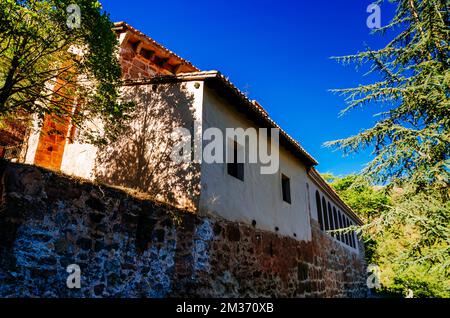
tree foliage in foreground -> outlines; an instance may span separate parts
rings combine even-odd
[[[118,84],[122,73],[117,58],[117,41],[114,34],[111,30],[113,25],[107,14],[103,13],[99,2],[95,0],[80,0],[75,2],[70,0],[0,0],[0,117],[13,116],[17,113],[35,115],[41,119],[48,114],[52,114],[56,118],[71,118],[73,123],[78,126],[84,126],[86,134],[92,140],[99,140],[103,137],[112,136],[124,115],[127,105],[121,105],[117,102],[118,96]],[[68,9],[73,2],[79,6],[81,20],[78,28],[74,9]],[[104,130],[100,130],[94,123],[100,117],[105,125]],[[83,105],[81,117],[80,110],[74,111],[75,104]],[[67,25],[68,21],[72,23],[73,27]]]
[[[409,289],[413,291],[414,297],[450,297],[450,280],[445,269],[441,266],[442,262],[434,264],[426,261],[419,262],[412,259],[410,255],[423,237],[418,228],[400,220],[391,220],[390,226],[386,227],[383,223],[383,218],[394,210],[404,206],[408,199],[402,195],[404,189],[373,186],[368,183],[362,183],[358,175],[349,175],[341,178],[328,174],[322,175],[350,207],[370,226],[364,230],[362,234],[366,249],[366,257],[368,264],[375,264],[380,266],[382,290],[405,295]],[[432,244],[421,253],[425,255],[436,254],[443,254],[440,244]],[[440,205],[428,198],[430,213],[436,213]]]
[[[377,50],[368,49],[361,53],[336,58],[343,63],[355,63],[359,66],[369,66],[369,73],[378,74],[378,80],[370,84],[335,91],[346,96],[347,106],[341,113],[345,113],[357,107],[380,107],[379,119],[374,126],[350,137],[326,143],[326,145],[342,150],[347,154],[370,148],[374,158],[360,174],[358,183],[368,182],[388,185],[385,189],[402,188],[395,202],[367,227],[372,226],[377,243],[383,244],[392,232],[392,239],[397,239],[401,247],[392,249],[392,254],[384,260],[394,267],[403,269],[394,271],[398,286],[413,289],[418,278],[436,274],[450,276],[450,188],[449,184],[450,168],[450,53],[449,2],[444,0],[392,0],[396,5],[396,14],[389,24],[374,32],[383,34],[394,28],[396,35],[384,48]],[[449,295],[448,279],[435,282],[441,285],[445,283],[446,295]]]

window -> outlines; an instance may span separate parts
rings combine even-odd
[[[355,237],[356,233],[353,231],[349,234],[351,235],[351,239],[352,247],[356,248],[356,242]],[[352,227],[354,225],[352,221],[351,223]]]
[[[343,223],[342,214],[340,210],[339,211],[339,228],[342,229],[343,227]],[[344,235],[345,234],[341,233],[339,235],[339,239],[342,243],[343,241]]]
[[[286,176],[283,173],[282,175],[282,191],[283,201],[284,201],[290,204],[291,202],[290,182],[290,179]]]
[[[322,211],[320,196],[319,192],[317,190],[316,192],[316,202],[318,218],[319,223],[321,231],[322,230],[324,230],[323,222]]]
[[[331,205],[328,201],[328,217],[330,225],[330,230],[334,230],[334,225],[332,213]],[[332,233],[333,238],[334,237],[334,233]]]
[[[350,245],[350,241],[349,232],[346,232],[345,237],[345,243],[348,245]],[[345,217],[345,227],[348,228],[349,226],[349,221],[347,217]]]
[[[338,224],[338,220],[336,208],[334,206],[333,208],[333,214],[334,224],[334,228],[337,229],[339,228]],[[335,233],[335,236],[338,240],[339,235],[338,233]]]
[[[329,226],[327,212],[327,207],[325,199],[325,197],[322,197],[322,203],[323,215],[325,227],[326,232],[327,231],[329,230]]]
[[[227,170],[228,174],[242,181],[244,181],[244,164],[243,162],[239,163],[238,160],[238,149],[239,145],[235,140],[233,143],[233,162],[227,163]]]

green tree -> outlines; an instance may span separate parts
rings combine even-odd
[[[344,201],[365,223],[372,224],[376,223],[383,214],[392,205],[392,201],[389,195],[384,191],[385,189],[381,187],[374,187],[364,180],[360,180],[358,175],[353,174],[342,177],[337,177],[329,173],[326,173],[321,176],[328,182]],[[368,230],[362,232],[362,237],[365,244],[367,264],[378,264],[379,258],[377,251],[378,245],[376,240],[377,228],[372,226]]]
[[[366,222],[371,221],[382,214],[391,205],[391,201],[388,195],[387,196],[382,187],[376,188],[367,183],[358,183],[358,175],[348,175],[341,178],[335,177],[331,179],[325,177],[326,180],[330,180],[332,186],[340,195],[343,200],[355,211],[357,211],[358,215]]]
[[[346,154],[371,147],[374,158],[361,173],[360,177],[375,183],[386,184],[388,188],[398,187],[402,189],[392,207],[383,213],[377,224],[382,228],[378,233],[395,233],[395,229],[401,228],[404,233],[398,236],[414,233],[403,247],[393,252],[390,263],[396,262],[398,278],[413,265],[441,277],[448,277],[450,268],[450,204],[449,174],[450,170],[450,92],[449,49],[450,37],[448,0],[393,0],[397,7],[395,15],[389,24],[374,31],[382,34],[394,28],[397,34],[384,48],[377,50],[368,49],[361,53],[336,58],[342,62],[369,66],[369,72],[378,74],[378,80],[370,84],[351,88],[333,90],[346,96],[348,105],[341,113],[345,113],[357,107],[374,106],[381,103],[384,109],[374,126],[350,137],[326,143],[326,145],[340,149]],[[450,286],[448,278],[440,282],[448,296]],[[407,287],[404,279],[398,279]]]
[[[411,253],[416,247],[419,240],[423,237],[417,227],[409,222],[405,222],[401,219],[390,219],[390,226],[386,226],[383,220],[386,214],[391,215],[392,210],[402,207],[406,198],[402,194],[405,189],[374,186],[361,179],[356,175],[350,175],[342,177],[336,177],[330,174],[322,175],[346,203],[368,224],[362,233],[362,237],[365,245],[367,264],[377,264],[380,268],[382,289],[389,292],[404,293],[410,288],[416,297],[449,297],[449,280],[441,266],[443,262],[430,266],[430,262],[416,261],[411,257]],[[425,256],[432,254],[443,254],[442,247],[436,244],[432,244],[426,247],[423,245],[421,254]],[[440,205],[428,198],[429,207],[427,211],[435,213]]]
[[[83,0],[75,1],[78,7],[68,6],[75,2],[69,0],[0,0],[0,117],[10,116],[17,113],[35,115],[42,119],[46,114],[53,114],[57,118],[70,118],[75,125],[84,127],[87,136],[93,141],[99,141],[104,137],[112,137],[120,123],[129,104],[118,104],[118,90],[121,73],[117,58],[117,41],[112,30],[113,25],[107,14],[103,12],[100,3],[94,0]],[[100,118],[105,125],[105,130],[100,130],[91,123]],[[73,110],[75,103],[82,104],[82,113]]]
[[[345,113],[356,107],[381,102],[387,110],[380,114],[381,118],[373,127],[351,137],[326,143],[330,146],[336,146],[348,153],[372,146],[375,158],[365,170],[366,174],[375,180],[383,182],[391,181],[395,182],[412,181],[418,184],[427,184],[431,182],[448,183],[450,144],[450,90],[449,49],[450,37],[448,5],[446,1],[432,0],[393,0],[397,5],[396,15],[390,24],[375,31],[383,33],[394,27],[403,29],[386,47],[375,51],[370,49],[354,55],[335,58],[345,63],[370,64],[370,73],[378,72],[380,80],[374,83],[353,88],[333,90],[347,96],[348,105],[341,113]]]

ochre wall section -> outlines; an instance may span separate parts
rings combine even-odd
[[[68,119],[63,119],[53,115],[46,115],[44,121],[44,122],[39,139],[34,162],[36,165],[53,170],[58,170],[60,169],[66,142],[66,137],[70,123]]]
[[[70,118],[53,114],[49,114],[44,117],[44,121],[41,130],[35,156],[34,163],[39,166],[53,170],[60,170],[66,142],[68,130],[70,125]],[[53,97],[54,109],[61,109],[63,113],[70,113],[74,104],[73,96],[70,95],[73,90],[71,85],[66,84],[63,80],[59,79],[53,89],[55,96]]]

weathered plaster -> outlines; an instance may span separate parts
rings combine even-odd
[[[251,225],[253,220],[256,221],[256,228],[275,232],[275,228],[278,228],[278,233],[300,240],[311,240],[311,235],[309,215],[306,202],[306,170],[302,163],[286,150],[280,146],[280,168],[277,174],[260,174],[260,163],[250,164],[246,163],[244,167],[244,182],[227,174],[227,164],[212,164],[202,163],[202,187],[200,209],[202,213],[212,213],[233,221],[239,221]],[[220,98],[213,90],[205,89],[203,113],[203,130],[212,127],[217,127],[225,134],[226,128],[243,127],[241,128],[255,127],[254,123],[247,119],[225,100]],[[292,202],[290,204],[282,200],[281,179],[282,173],[290,177]]]

